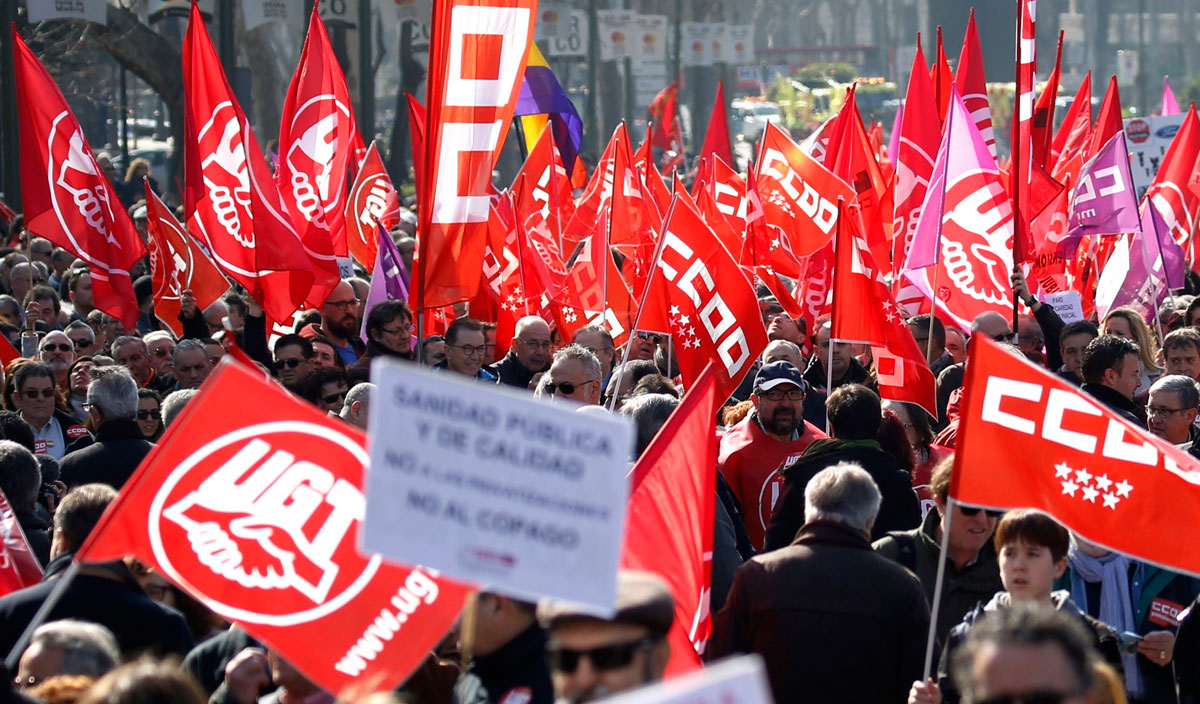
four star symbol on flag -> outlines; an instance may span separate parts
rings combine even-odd
[[[1122,499],[1128,498],[1134,486],[1125,480],[1115,481],[1106,474],[1096,475],[1092,473],[1085,467],[1074,468],[1064,461],[1053,465],[1055,478],[1061,485],[1063,494],[1095,505],[1100,498],[1102,506],[1115,511]]]

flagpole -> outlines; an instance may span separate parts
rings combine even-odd
[[[1158,253],[1153,262],[1148,262],[1147,237],[1143,229],[1140,233],[1143,260],[1147,268],[1147,275],[1151,283],[1151,306],[1160,348],[1165,356],[1164,339],[1159,312],[1159,305],[1157,297],[1158,289],[1156,278],[1153,272],[1156,265],[1162,261],[1161,243],[1158,247]],[[1146,207],[1153,207],[1148,201]],[[1163,266],[1165,279],[1165,262]]]
[[[38,609],[6,657],[5,666],[10,673],[16,673],[22,653],[28,645],[34,632],[47,618],[50,612],[58,603],[80,569],[80,563],[73,560],[59,579],[45,600]]]
[[[617,385],[609,399],[608,411],[612,412],[615,407],[615,401],[620,388],[620,376],[628,361],[628,352],[636,337],[644,311],[646,302],[653,283],[654,278],[659,268],[659,264],[665,244],[666,237],[662,235],[659,239],[651,265],[651,271],[646,281],[645,287],[639,302],[638,311],[626,345],[626,353],[623,357],[620,366],[613,372],[617,381]],[[672,201],[666,217],[663,223],[670,221],[678,195]],[[614,188],[616,187],[614,178]]]
[[[1014,234],[1012,250],[1013,263],[1011,272],[1015,275],[1019,271],[1020,263],[1020,244],[1023,233],[1023,221],[1021,209],[1021,184],[1024,177],[1021,158],[1021,117],[1022,57],[1021,44],[1023,11],[1022,0],[1016,0],[1017,10],[1016,16],[1014,49],[1015,65],[1015,84],[1016,92],[1013,113],[1013,125],[1011,154],[1012,158],[1011,171],[1013,182],[1013,192]],[[1019,344],[1018,335],[1019,302],[1014,292],[1012,296],[1012,321],[1013,345]],[[928,673],[928,662],[925,671]]]
[[[946,501],[945,512],[942,517],[941,536],[938,565],[932,599],[928,634],[924,661],[922,681],[928,680],[931,673],[934,647],[937,634],[937,625],[941,595],[943,590],[949,538],[953,508],[955,500],[947,495]]]
[[[843,226],[844,208],[844,199],[839,196],[837,207],[837,228],[833,239],[832,252],[834,265],[831,278],[830,307],[831,311],[827,358],[825,362],[827,383],[826,392],[827,399],[832,392],[832,360],[835,341],[833,323],[835,318],[836,304],[837,278],[839,277],[837,252]],[[831,424],[827,414],[825,431],[826,435],[831,435]],[[814,330],[814,340],[816,334]]]

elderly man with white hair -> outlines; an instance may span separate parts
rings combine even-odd
[[[341,419],[366,431],[368,420],[370,397],[374,391],[375,385],[367,381],[354,386],[347,392],[340,415]]]
[[[872,476],[854,463],[842,462],[818,472],[805,487],[805,523],[790,546],[754,557],[739,569],[724,608],[716,615],[707,654],[715,659],[735,653],[757,653],[764,658],[775,700],[819,703],[904,701],[910,684],[906,679],[921,676],[925,640],[929,622],[929,610],[920,583],[912,573],[872,551],[869,538],[882,498]]]

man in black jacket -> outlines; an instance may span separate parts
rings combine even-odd
[[[191,649],[192,641],[185,619],[180,613],[149,598],[123,562],[85,563],[47,616],[46,622],[70,618],[101,624],[113,632],[124,658],[129,659],[145,652],[161,655],[184,655]],[[41,583],[17,591],[0,598],[0,652],[9,653],[70,564],[73,557],[116,495],[112,488],[97,483],[77,487],[64,498],[55,515],[55,533],[52,548],[52,558]]]
[[[116,366],[94,368],[87,396],[92,423],[97,429],[95,441],[85,445],[82,441],[71,446],[71,452],[61,461],[61,480],[69,487],[96,482],[100,482],[119,489],[154,446],[144,438],[135,418],[138,404],[137,386],[127,368]]]
[[[850,462],[841,462],[816,474],[804,489],[804,526],[789,547],[753,558],[740,568],[725,606],[716,616],[705,656],[714,660],[740,651],[761,654],[776,702],[903,702],[913,676],[920,676],[930,612],[919,582],[909,571],[871,551],[868,539],[880,505],[881,493],[869,474]]]
[[[1140,383],[1139,349],[1137,344],[1113,335],[1101,335],[1090,342],[1084,351],[1082,365],[1083,383],[1082,390],[1135,425],[1145,428],[1146,424],[1133,400]]]
[[[545,658],[546,633],[536,621],[536,605],[481,591],[475,604],[473,642],[474,656],[467,671],[455,686],[456,701],[460,704],[494,704],[517,701],[529,704],[550,704],[554,699],[553,687]]]
[[[831,431],[831,438],[815,441],[807,447],[797,463],[783,471],[784,485],[766,536],[765,550],[770,551],[790,545],[804,521],[805,486],[821,470],[841,462],[851,462],[866,470],[878,486],[883,498],[877,519],[873,523],[871,539],[879,539],[889,531],[907,530],[918,526],[921,521],[920,505],[908,474],[898,468],[895,458],[883,450],[875,439],[882,420],[881,400],[873,391],[856,383],[836,388],[826,401],[826,409]]]
[[[511,346],[505,357],[490,367],[490,371],[498,376],[498,383],[524,389],[528,389],[535,374],[549,370],[551,335],[548,324],[539,316],[527,316],[517,321]]]
[[[23,532],[31,551],[44,569],[49,560],[50,547],[49,524],[37,509],[38,491],[41,485],[41,472],[38,462],[30,451],[15,442],[8,440],[0,440],[0,489],[6,497]]]

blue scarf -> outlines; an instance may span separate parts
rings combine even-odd
[[[1138,632],[1130,588],[1130,558],[1112,552],[1100,557],[1093,557],[1080,550],[1073,534],[1068,556],[1071,573],[1071,586],[1072,598],[1086,614],[1092,612],[1088,604],[1086,583],[1097,583],[1101,585],[1098,618],[1121,634],[1127,631]],[[1130,696],[1142,696],[1143,688],[1136,655],[1122,654],[1126,688]]]

